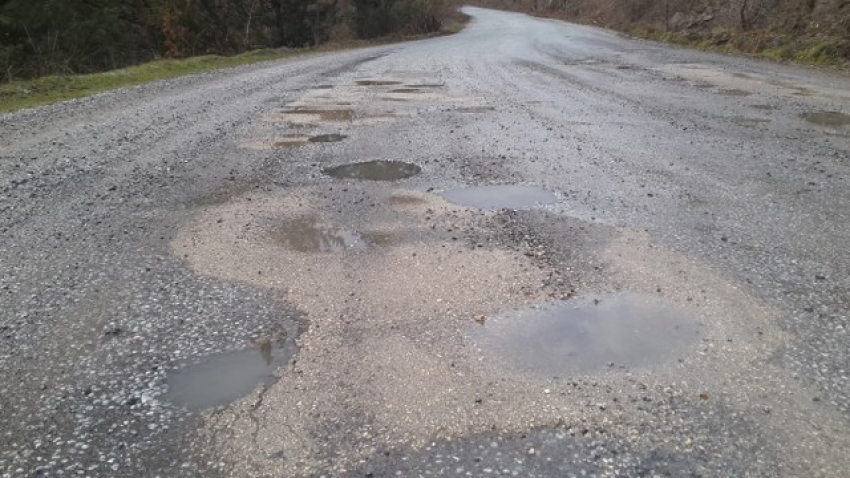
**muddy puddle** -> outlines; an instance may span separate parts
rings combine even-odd
[[[537,186],[511,185],[491,185],[447,190],[442,193],[443,198],[450,202],[458,205],[486,209],[520,209],[556,203],[558,197],[553,193]]]
[[[398,161],[390,161],[378,160],[365,162],[349,164],[324,169],[323,172],[331,177],[339,179],[351,179],[385,181],[391,181],[409,178],[421,173],[421,168],[415,164]]]
[[[303,217],[290,220],[272,230],[271,235],[275,242],[291,250],[304,253],[339,253],[347,251],[353,251],[364,250],[377,245],[385,245],[391,242],[391,236],[383,234],[363,234],[338,228],[321,222],[312,217]]]
[[[469,330],[469,336],[487,357],[518,372],[539,374],[550,377],[564,377],[570,374],[603,370],[616,367],[640,368],[673,361],[687,353],[701,337],[701,326],[693,313],[650,296],[630,293],[589,297],[524,310],[486,319],[481,325],[474,325]]]
[[[309,138],[309,142],[317,143],[321,143],[338,142],[342,141],[348,137],[347,135],[339,134],[325,134],[321,135],[314,136]]]
[[[293,347],[286,347],[269,342],[265,342],[255,347],[210,356],[197,363],[178,370],[169,375],[166,382],[169,390],[161,397],[166,401],[193,411],[229,404],[249,394],[261,386],[268,387],[277,381],[276,370],[286,364],[295,351]]]
[[[817,112],[807,112],[800,115],[801,118],[808,122],[819,126],[834,127],[841,127],[850,125],[850,114],[833,111],[819,111]]]

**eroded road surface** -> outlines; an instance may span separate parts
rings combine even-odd
[[[850,467],[848,310],[850,299],[850,80],[845,76],[628,40],[609,31],[472,8],[473,22],[459,35],[410,43],[304,57],[156,83],[0,117],[0,476],[640,476],[846,476]]]

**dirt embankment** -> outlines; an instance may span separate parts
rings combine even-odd
[[[808,63],[850,66],[850,0],[550,0],[480,0],[479,5],[497,8],[505,8],[613,28],[640,36],[715,49],[759,54],[781,60],[790,60]]]

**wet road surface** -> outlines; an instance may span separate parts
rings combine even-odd
[[[468,9],[474,20],[464,32],[450,37],[261,64],[136,87],[0,117],[0,476],[796,476],[845,476],[850,466],[850,354],[846,345],[850,291],[850,78],[837,74],[692,51],[627,39],[607,31],[489,10]]]

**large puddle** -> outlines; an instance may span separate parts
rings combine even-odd
[[[291,220],[276,228],[272,232],[272,238],[278,243],[291,250],[306,253],[338,253],[346,251],[364,250],[372,246],[385,244],[391,240],[389,236],[382,234],[361,234],[321,223],[311,217],[304,217]]]
[[[520,372],[540,374],[551,377],[593,371],[622,366],[643,367],[674,360],[687,351],[700,337],[700,326],[694,314],[653,297],[630,293],[581,298],[560,304],[552,304],[486,319],[482,325],[471,326],[469,335],[487,355]]]
[[[520,209],[555,203],[558,199],[555,194],[542,188],[535,186],[511,185],[494,185],[492,186],[484,186],[453,189],[443,192],[442,196],[448,201],[458,205],[486,209]]]
[[[389,161],[379,160],[343,165],[324,169],[323,172],[332,177],[339,179],[351,179],[385,181],[393,181],[408,178],[416,175],[421,172],[421,168],[415,164],[397,161]]]
[[[198,363],[173,372],[167,379],[168,392],[162,397],[167,401],[193,411],[229,404],[249,394],[261,386],[268,387],[277,381],[276,370],[287,363],[295,351],[290,347],[282,347],[266,342],[257,347],[213,355]]]
[[[812,112],[802,113],[801,117],[805,120],[811,123],[819,126],[838,127],[850,125],[850,115],[844,113],[832,111],[823,111],[819,112]]]

